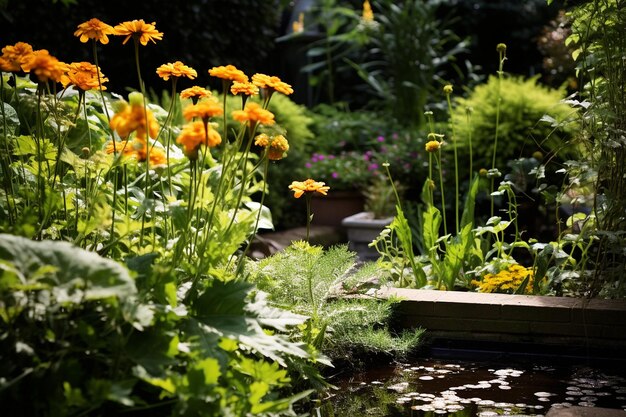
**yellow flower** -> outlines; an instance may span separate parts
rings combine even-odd
[[[431,140],[426,143],[425,148],[426,151],[431,153],[436,152],[440,149],[441,144],[440,142],[435,140]]]
[[[10,72],[17,72],[24,69],[23,66],[29,60],[33,53],[33,49],[30,44],[23,42],[18,42],[14,45],[8,45],[2,48],[2,54],[0,68],[1,71]]]
[[[124,156],[135,156],[135,151],[131,144],[125,140],[120,141],[108,141],[105,147],[105,152],[108,154],[117,154],[121,153]]]
[[[183,111],[183,115],[185,119],[189,121],[195,118],[198,118],[206,121],[212,117],[221,115],[223,114],[223,110],[222,106],[218,103],[211,100],[206,100],[187,106]]]
[[[453,88],[452,85],[448,84],[443,87],[443,92],[447,95],[451,94],[453,92]]]
[[[253,124],[258,123],[266,125],[272,125],[275,123],[274,119],[274,115],[269,111],[264,109],[257,103],[252,102],[247,104],[244,110],[236,110],[231,113],[234,119],[242,123],[249,122],[253,125]]]
[[[506,44],[502,43],[498,43],[496,49],[498,50],[496,51],[502,53],[506,52],[507,47]]]
[[[255,84],[248,82],[242,82],[234,81],[230,89],[230,90],[233,95],[244,94],[248,96],[258,95],[260,89]]]
[[[208,73],[212,76],[226,80],[242,82],[243,83],[248,82],[248,78],[243,71],[239,70],[235,66],[231,65],[224,66],[220,66],[211,68]]]
[[[525,293],[532,293],[534,273],[533,268],[527,268],[517,264],[513,264],[495,274],[486,274],[482,279],[482,281],[473,281],[474,285],[476,285],[479,292],[486,292],[491,293],[495,292],[504,293],[510,293],[516,291],[524,281],[528,278],[528,281],[525,288]]]
[[[139,104],[124,105],[123,108],[111,118],[110,127],[118,133],[120,137],[127,138],[132,132],[136,132],[136,138],[145,139],[147,133],[154,138],[158,135],[159,126],[153,114],[150,110],[144,111],[143,105]],[[149,129],[146,129],[146,119],[147,117]]]
[[[304,13],[300,12],[299,15],[298,20],[293,22],[292,25],[292,29],[293,33],[300,33],[304,31]]]
[[[274,76],[270,76],[263,74],[257,73],[252,76],[252,82],[260,88],[267,90],[270,94],[275,91],[287,95],[293,94],[293,88],[288,84],[284,82],[278,77]]]
[[[158,76],[167,81],[171,77],[179,78],[180,77],[186,77],[190,79],[195,79],[197,76],[197,71],[190,67],[185,65],[180,61],[175,61],[177,62],[164,64],[157,68],[156,73],[157,71]]]
[[[63,63],[53,56],[52,57],[46,49],[34,51],[31,55],[29,55],[22,67],[25,72],[32,72],[40,82],[46,82],[50,80],[57,82],[60,82],[62,77],[67,69],[67,64]]]
[[[194,99],[198,100],[198,99],[210,97],[212,94],[210,91],[202,87],[196,86],[191,87],[181,91],[180,96],[183,99]]]
[[[488,173],[488,170],[485,168],[481,168],[479,171],[479,175],[482,177],[486,177]]]
[[[155,27],[155,22],[150,23],[152,24],[145,23],[143,19],[128,21],[118,24],[114,29],[116,35],[126,36],[122,43],[125,44],[132,37],[138,40],[142,45],[146,46],[149,41],[156,43],[156,40],[161,40],[163,36],[163,32],[158,32]]]
[[[62,76],[60,81],[64,87],[66,87],[71,84],[82,90],[87,91],[93,89],[97,89],[101,86],[104,91],[106,88],[103,84],[108,81],[109,81],[96,66],[88,62],[78,62],[69,64],[67,68],[67,72]],[[100,73],[100,81],[98,78],[98,73]]]
[[[78,25],[78,29],[74,32],[74,36],[79,37],[81,42],[86,43],[90,39],[94,39],[95,41],[99,41],[103,44],[108,44],[109,40],[107,35],[115,35],[116,33],[114,28],[96,18],[91,19]]]
[[[258,135],[255,139],[255,145],[259,146],[266,147],[268,152],[268,158],[271,160],[279,160],[284,158],[285,154],[289,149],[289,145],[287,139],[282,135],[278,135],[271,137],[263,133]]]
[[[294,197],[299,198],[305,193],[311,193],[316,192],[323,195],[327,195],[327,193],[330,188],[329,186],[326,186],[324,182],[317,182],[312,179],[308,179],[302,182],[298,181],[293,181],[291,185],[288,186],[290,190],[294,191]]]
[[[369,0],[365,0],[363,4],[362,19],[367,22],[370,22],[374,20],[374,15]]]
[[[198,150],[201,144],[204,144],[209,147],[214,147],[220,144],[222,139],[218,132],[209,125],[201,121],[196,121],[185,125],[176,140],[177,143],[182,145],[185,153],[190,159],[197,159],[198,154]]]

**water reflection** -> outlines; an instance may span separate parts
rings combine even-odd
[[[394,416],[431,417],[438,416],[458,417],[525,416],[543,416],[552,407],[565,407],[576,406],[609,408],[626,410],[626,374],[581,365],[553,366],[542,364],[499,364],[480,362],[467,362],[433,359],[421,359],[415,363],[403,363],[371,369],[365,372],[339,378],[332,382],[340,389],[314,412],[320,417],[341,417],[364,416],[381,417]]]

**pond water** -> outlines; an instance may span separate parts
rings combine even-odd
[[[626,410],[626,373],[622,366],[590,365],[584,361],[565,364],[558,360],[508,360],[504,362],[495,360],[454,360],[443,358],[423,358],[413,360],[409,363],[399,363],[371,368],[364,372],[340,376],[331,381],[340,389],[312,414],[321,417],[382,416],[442,417],[487,417],[504,415],[513,416],[544,416],[551,407],[568,407],[572,406],[597,407]]]

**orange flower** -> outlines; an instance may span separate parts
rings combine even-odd
[[[112,154],[116,153],[117,154],[121,153],[124,156],[133,156],[135,153],[135,151],[131,144],[127,141],[124,140],[120,141],[108,141],[105,147],[105,152],[108,154]]]
[[[212,117],[221,115],[223,114],[223,110],[222,106],[218,103],[212,100],[205,100],[194,104],[190,105],[186,107],[183,111],[183,115],[185,119],[189,121],[195,118],[198,118],[206,121]]]
[[[230,90],[233,95],[244,94],[248,96],[258,95],[260,89],[255,84],[248,82],[242,82],[234,81],[230,89]]]
[[[211,68],[208,73],[212,76],[226,80],[242,82],[243,83],[248,82],[248,78],[243,71],[239,70],[235,66],[231,65],[224,66],[220,66]]]
[[[215,147],[221,143],[221,137],[218,132],[213,129],[210,125],[200,121],[196,121],[185,125],[175,142],[183,146],[185,154],[191,159],[197,159],[198,150],[201,144],[204,144],[210,147]]]
[[[175,61],[177,62],[164,64],[159,67],[156,71],[159,76],[166,81],[171,77],[175,77],[178,78],[183,76],[192,79],[196,78],[197,74],[196,70],[190,67],[185,65],[180,61]]]
[[[255,145],[259,146],[266,147],[268,152],[268,158],[271,160],[279,160],[284,158],[285,154],[289,149],[289,145],[287,139],[282,135],[278,135],[271,137],[264,133],[258,135],[255,139]]]
[[[57,82],[59,82],[67,69],[67,64],[63,63],[53,56],[46,50],[42,49],[33,52],[22,66],[25,72],[30,72],[34,73],[40,82],[46,82],[50,80]]]
[[[122,43],[124,44],[132,37],[138,40],[142,45],[146,46],[149,41],[156,43],[156,40],[161,40],[163,36],[163,32],[158,32],[155,27],[155,22],[150,23],[152,24],[145,23],[143,19],[128,21],[118,24],[114,29],[116,35],[126,36]]]
[[[33,49],[30,44],[23,42],[17,42],[14,46],[8,45],[2,48],[2,54],[0,65],[0,70],[7,72],[17,72],[24,69],[24,65],[31,57],[33,53]]]
[[[80,62],[76,63],[72,63],[68,65],[67,71],[61,78],[61,82],[64,87],[66,87],[71,84],[82,90],[87,91],[93,89],[98,89],[102,84],[102,89],[105,90],[104,82],[109,81],[96,66],[88,62]],[[100,73],[100,83],[98,79],[98,73]]]
[[[257,103],[252,102],[247,104],[244,110],[236,110],[231,113],[234,119],[242,123],[249,122],[252,124],[256,123],[260,123],[266,125],[272,125],[275,123],[274,119],[274,115],[269,111],[264,109]]]
[[[137,104],[133,104],[124,106],[121,111],[117,113],[111,118],[110,127],[116,131],[121,138],[127,138],[131,133],[136,131],[136,137],[145,140],[147,131],[146,126],[146,118],[148,119],[149,131],[150,136],[154,138],[158,135],[159,126],[153,114],[150,110],[144,111],[143,105]]]
[[[275,76],[270,76],[263,74],[257,73],[252,76],[252,82],[260,88],[267,90],[270,94],[275,91],[287,95],[293,94],[292,86],[280,80],[280,78]]]
[[[150,150],[150,163],[149,161],[150,166],[162,166],[167,165],[167,158],[165,153],[162,148],[152,147]]]
[[[109,40],[107,35],[115,35],[116,33],[114,28],[96,18],[91,19],[78,25],[78,29],[74,32],[74,36],[79,37],[81,42],[86,43],[90,39],[94,39],[95,41],[99,41],[103,44],[108,44]]]
[[[317,182],[312,179],[308,179],[303,182],[293,181],[292,184],[288,186],[290,190],[294,191],[294,197],[299,198],[305,193],[311,193],[316,192],[323,195],[327,195],[327,193],[330,188],[329,186],[326,186],[324,182]]]
[[[198,100],[198,99],[210,97],[213,94],[208,90],[198,86],[195,86],[188,88],[181,91],[180,96],[183,99],[194,99]]]

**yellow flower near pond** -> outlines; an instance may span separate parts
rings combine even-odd
[[[24,69],[25,64],[33,53],[33,49],[31,45],[25,42],[18,42],[14,45],[8,45],[2,48],[2,55],[0,58],[0,70],[4,72],[18,72]]]
[[[481,281],[472,280],[472,284],[477,287],[478,292],[489,293],[514,293],[527,278],[528,278],[524,291],[525,294],[532,293],[534,273],[533,268],[528,268],[517,264],[513,264],[495,274],[488,274],[484,275]]]

